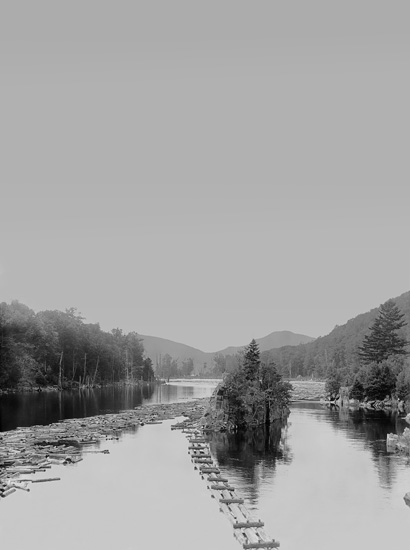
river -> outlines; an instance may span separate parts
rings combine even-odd
[[[376,550],[404,547],[410,539],[410,510],[403,501],[404,494],[410,490],[410,464],[407,457],[386,452],[385,439],[388,432],[402,433],[405,422],[393,414],[329,410],[318,403],[300,402],[292,404],[288,422],[267,434],[256,434],[240,438],[220,433],[211,439],[211,448],[223,471],[257,517],[264,521],[266,533],[279,541],[283,550],[367,549]],[[191,464],[184,435],[170,430],[171,420],[161,425],[148,425],[122,436],[119,441],[108,441],[100,446],[110,450],[110,455],[86,453],[82,462],[72,466],[54,466],[51,474],[61,476],[60,482],[36,484],[28,494],[18,491],[0,503],[0,546],[10,550],[65,549],[134,550],[143,548],[235,550],[241,548],[232,536],[232,529]],[[81,404],[60,403],[50,406],[54,417],[75,414],[81,409],[92,414],[135,406],[142,395],[135,392],[125,391],[119,401],[97,393],[88,402],[84,395],[76,398]],[[198,382],[194,384],[175,383],[157,388],[142,400],[154,402],[176,401],[210,395],[214,385]],[[3,424],[24,425],[25,406],[21,405],[13,422],[9,407],[7,421],[3,416],[6,408],[3,395],[0,399]],[[38,411],[32,418],[33,425],[41,420]]]

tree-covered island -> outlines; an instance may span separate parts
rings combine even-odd
[[[277,371],[273,363],[268,364],[261,362],[258,344],[253,339],[249,345],[245,347],[237,370],[226,375],[223,381],[217,387],[210,401],[210,406],[204,417],[204,424],[208,429],[224,431],[236,431],[245,429],[269,426],[276,420],[285,418],[289,413],[288,405],[290,400],[291,384],[282,380],[282,376]]]

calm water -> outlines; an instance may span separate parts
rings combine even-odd
[[[329,410],[316,403],[294,403],[287,423],[276,426],[268,435],[262,432],[240,437],[218,434],[211,439],[211,446],[222,470],[243,495],[256,517],[264,521],[267,534],[281,541],[282,550],[346,550],[381,550],[407,547],[410,536],[410,508],[405,505],[403,495],[410,490],[410,461],[405,457],[387,453],[385,443],[387,432],[402,433],[405,422],[394,415]],[[235,550],[240,547],[233,537],[231,527],[190,462],[185,437],[179,431],[170,431],[171,420],[161,425],[144,426],[114,442],[110,441],[100,446],[111,450],[109,455],[85,454],[83,461],[73,466],[56,466],[51,473],[62,477],[60,482],[35,485],[30,493],[17,492],[0,503],[0,533],[1,549],[20,550],[27,548],[47,550],[65,549],[134,550],[143,548]],[[210,395],[213,385],[188,386],[181,384],[160,387],[144,399],[148,401],[174,401]],[[92,404],[82,402],[83,410],[98,412],[136,406],[139,397],[126,391],[123,404],[102,394],[92,396]],[[74,414],[79,406],[66,404],[55,414]]]
[[[312,549],[317,550],[365,549],[378,550],[405,547],[410,540],[410,508],[405,505],[403,495],[410,490],[410,460],[387,452],[385,443],[387,432],[401,433],[405,425],[403,420],[391,415],[329,410],[316,403],[298,403],[292,405],[288,423],[276,427],[268,436],[262,433],[239,437],[220,434],[212,438],[211,447],[218,459],[221,469],[244,496],[257,517],[265,521],[266,532],[281,542],[281,548],[288,550]]]
[[[113,412],[117,412],[122,409],[131,409],[143,403],[176,402],[188,399],[206,397],[210,395],[218,381],[199,380],[195,381],[170,383],[166,385],[135,387],[113,387],[97,389],[86,389],[78,391],[66,392],[48,391],[0,396],[0,431],[5,431],[20,427],[35,425],[44,425],[66,419],[84,417]]]

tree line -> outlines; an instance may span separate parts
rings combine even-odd
[[[103,331],[98,324],[84,323],[84,319],[74,307],[64,311],[48,310],[36,313],[25,305],[17,301],[13,301],[9,304],[4,302],[0,304],[0,389],[39,386],[56,385],[61,388],[79,385],[105,384],[119,382],[154,381],[154,373],[151,359],[144,356],[144,348],[141,340],[136,332],[125,333],[117,328],[109,332]]]
[[[167,353],[163,355],[159,355],[156,359],[155,369],[158,377],[165,379],[174,378],[180,378],[187,377],[191,376],[194,370],[194,363],[192,358],[183,359],[181,365],[179,360],[172,357]]]

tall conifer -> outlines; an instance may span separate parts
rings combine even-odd
[[[260,364],[260,354],[259,347],[254,338],[249,345],[245,347],[245,352],[243,366],[244,371],[246,379],[251,380],[255,379],[259,370]]]
[[[403,315],[393,300],[389,300],[380,306],[379,314],[370,328],[370,333],[365,336],[362,346],[359,347],[359,353],[362,363],[366,364],[374,362],[380,363],[393,355],[404,355],[408,353],[406,349],[408,343],[404,337],[397,332],[407,324]]]

